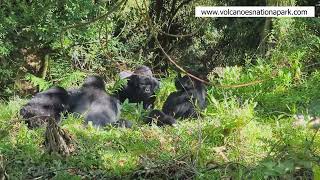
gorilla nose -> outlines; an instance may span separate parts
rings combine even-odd
[[[145,91],[146,93],[150,93],[151,92],[149,88],[146,88]]]

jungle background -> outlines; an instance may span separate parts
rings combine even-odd
[[[217,5],[240,6],[278,6],[283,5],[294,6],[319,4],[318,0],[166,0],[122,0],[118,1],[104,0],[48,0],[43,2],[30,0],[0,0],[0,178],[21,179],[231,179],[267,179],[320,178],[320,139],[317,126],[309,126],[297,127],[293,126],[296,114],[303,114],[306,118],[320,115],[320,18],[194,18],[195,6],[213,6]],[[57,85],[67,88],[80,86],[87,74],[99,74],[107,81],[107,91],[111,93],[122,85],[117,74],[124,70],[131,70],[141,64],[151,66],[156,77],[161,79],[161,87],[157,94],[156,107],[160,108],[166,97],[174,90],[174,79],[181,70],[202,72],[211,84],[207,86],[208,98],[208,106],[199,118],[181,121],[177,127],[150,127],[142,123],[142,119],[147,112],[139,105],[125,103],[122,107],[122,116],[133,121],[135,126],[131,129],[109,128],[102,130],[82,126],[83,119],[65,117],[60,127],[68,130],[76,141],[77,149],[75,154],[66,158],[47,153],[43,147],[45,129],[30,130],[21,119],[18,112],[22,105],[36,93]]]

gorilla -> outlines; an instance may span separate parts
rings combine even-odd
[[[136,103],[143,102],[143,106],[145,110],[146,109],[153,106],[155,99],[155,95],[154,97],[155,92],[159,87],[159,81],[155,78],[153,76],[152,72],[150,68],[146,66],[140,66],[134,71],[132,75],[128,75],[127,71],[124,73],[120,73],[120,77],[121,76],[128,79],[128,82],[126,86],[125,86],[117,92],[116,91],[115,96],[121,101],[119,102],[123,102],[127,99],[128,99],[130,103]]]
[[[201,109],[204,109],[206,105],[206,92],[205,87],[203,83],[186,75],[183,77],[178,77],[175,82],[175,84],[177,91],[170,94],[166,100],[163,106],[162,111],[166,114],[174,117],[175,118],[182,118],[182,119],[190,117],[196,117],[196,112],[195,108],[198,107]]]
[[[43,92],[37,93],[27,104],[22,107],[20,111],[20,115],[24,118],[29,128],[35,128],[43,125],[47,122],[49,118],[54,118],[58,123],[60,120],[60,114],[69,108],[68,105],[68,93],[66,90],[61,87],[53,87]]]
[[[118,99],[107,94],[105,90],[105,84],[101,77],[95,76],[88,76],[80,89],[69,90],[69,100],[68,100],[70,108],[70,112],[80,115],[84,115],[85,122],[87,123],[91,121],[94,127],[103,127],[107,125],[131,127],[131,123],[125,120],[123,121],[119,121],[120,113],[120,103]]]
[[[161,111],[156,109],[154,111],[153,109],[145,119],[145,123],[149,124],[150,126],[153,122],[154,123],[158,126],[171,125],[172,127],[175,123],[176,125],[176,120],[171,116],[167,115]]]

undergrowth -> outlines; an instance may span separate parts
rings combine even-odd
[[[310,177],[310,171],[315,179],[319,178],[320,169],[319,165],[320,139],[315,130],[301,127],[293,127],[295,113],[310,114],[318,114],[317,105],[319,95],[317,83],[320,77],[320,73],[316,71],[302,81],[291,83],[285,86],[275,78],[248,87],[238,88],[224,88],[212,86],[208,87],[208,105],[198,118],[180,121],[176,127],[160,127],[144,125],[142,121],[147,112],[143,110],[142,106],[125,102],[122,107],[122,117],[134,121],[133,129],[127,129],[108,127],[104,129],[96,129],[90,126],[83,126],[83,119],[78,119],[72,116],[64,117],[61,126],[69,131],[74,137],[77,147],[76,154],[64,159],[55,155],[50,155],[43,149],[44,135],[44,129],[29,130],[18,116],[19,108],[27,101],[16,97],[7,102],[0,105],[0,152],[5,158],[4,166],[11,179],[41,178],[66,179],[96,178],[131,179],[137,178],[148,179],[183,179],[187,178],[206,179],[232,178],[239,179],[264,179],[291,178],[299,176],[305,178]],[[248,81],[263,69],[266,75],[269,71],[264,70],[272,67],[260,65],[249,68],[245,71],[235,67],[226,68],[225,75],[217,79],[219,84],[239,83]],[[172,76],[162,80],[161,87],[157,94],[156,107],[160,108],[165,98],[171,92],[175,90]],[[114,90],[112,81],[107,86],[110,91]]]

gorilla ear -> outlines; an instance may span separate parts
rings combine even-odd
[[[156,78],[152,78],[152,83],[153,89],[158,89],[160,85],[160,83]]]

